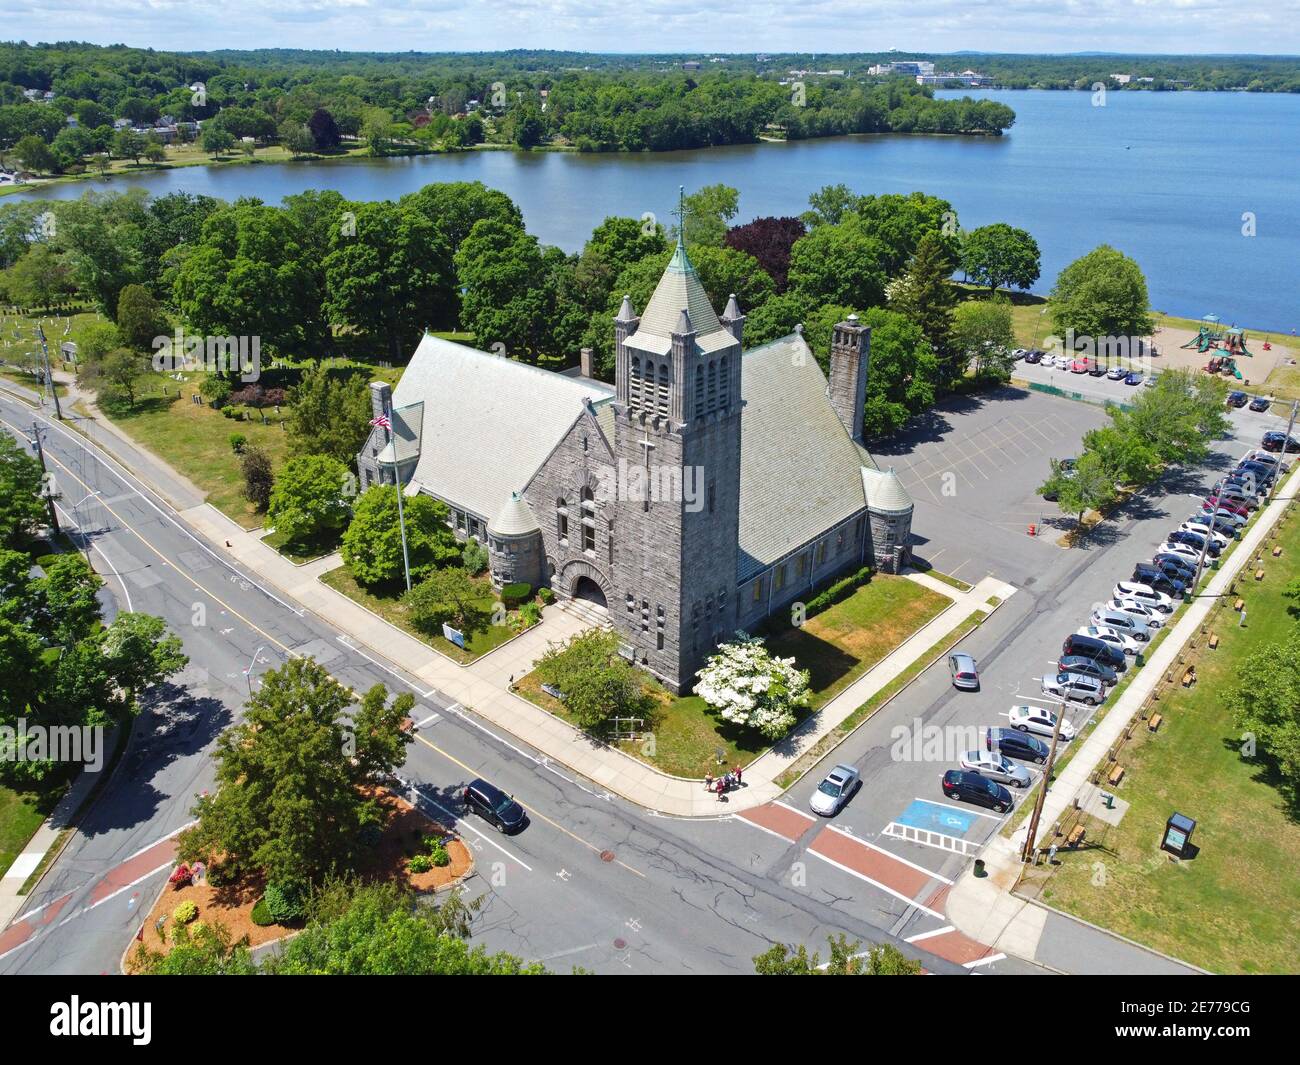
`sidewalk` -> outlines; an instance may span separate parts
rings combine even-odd
[[[1045,799],[1040,819],[1040,835],[1056,824],[1090,782],[1093,773],[1172,665],[1183,647],[1206,620],[1215,602],[1226,594],[1236,576],[1266,540],[1268,533],[1291,501],[1280,496],[1280,485],[1272,503],[1260,514],[1224,567],[1215,572],[1180,620],[1054,782]],[[1009,840],[997,835],[984,852],[987,876],[978,880],[969,869],[953,887],[948,900],[947,915],[961,931],[1006,953],[1030,960],[1042,960],[1045,925],[1068,919],[1033,902],[1011,895],[1023,869],[1019,856],[1029,830],[1026,823]],[[1072,921],[1078,928],[1109,937],[1119,950],[1143,950],[1156,972],[1176,963],[1080,921]],[[1176,962],[1182,972],[1198,971]],[[1287,481],[1297,478],[1294,470]]]

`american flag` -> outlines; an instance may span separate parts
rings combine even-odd
[[[391,422],[389,418],[386,414],[381,414],[369,422],[370,426],[383,428],[387,430],[391,430]]]

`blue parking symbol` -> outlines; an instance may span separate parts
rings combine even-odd
[[[968,832],[974,820],[974,815],[943,805],[918,799],[912,802],[896,819],[897,823],[946,835],[960,837]]]

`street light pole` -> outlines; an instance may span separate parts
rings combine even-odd
[[[1288,447],[1297,416],[1297,411],[1300,406],[1300,400],[1295,400],[1292,404],[1285,437],[1280,452],[1279,469],[1271,484],[1268,496],[1270,503],[1278,484],[1281,480],[1282,469],[1285,465],[1285,459],[1288,452]]]
[[[62,420],[61,408],[57,392],[57,387],[52,376],[49,359],[48,346],[42,324],[38,322],[37,327],[37,333],[42,346],[43,366],[46,386],[53,398],[55,407],[56,416],[58,420]]]
[[[1189,598],[1194,597],[1202,574],[1208,552],[1208,548],[1211,537],[1214,533],[1214,513],[1211,513],[1209,523],[1203,536],[1202,548],[1198,558],[1195,574],[1190,590],[1191,594]],[[1216,500],[1221,498],[1220,493],[1223,481],[1219,480],[1216,484],[1214,493]],[[1217,512],[1217,501],[1214,508]]]
[[[43,476],[42,483],[48,506],[51,529],[57,537],[60,533],[60,528],[57,516],[54,498],[54,493],[51,488],[40,436],[40,426],[34,421],[32,425],[33,439]]]
[[[409,559],[409,552],[404,520],[403,494],[396,451],[395,435],[393,427],[393,413],[390,400],[386,413],[388,424],[386,431],[388,445],[393,448],[392,463],[399,515],[399,524],[402,546],[406,590],[410,591],[412,587]]]
[[[1025,845],[1021,856],[1022,862],[1032,862],[1039,823],[1056,757],[1061,725],[1064,719],[1066,702],[1062,701],[1059,705],[1047,761],[1044,767],[1042,783],[1028,827]]]
[[[260,655],[264,649],[264,645],[258,648],[254,653],[250,661],[249,667],[246,671],[246,676],[248,687],[250,698],[253,693],[251,683],[253,670]]]

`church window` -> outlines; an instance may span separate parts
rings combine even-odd
[[[642,396],[642,378],[641,363],[639,357],[633,357],[631,361],[629,380],[629,398],[631,405],[635,406],[639,404]]]
[[[585,552],[595,552],[595,530],[594,523],[589,519],[584,518],[582,521],[582,547]]]
[[[581,439],[582,450],[585,452],[588,451],[588,438],[585,434]]]
[[[752,587],[752,598],[755,603],[761,602],[764,588],[764,583],[762,577],[753,582]]]
[[[710,361],[708,368],[708,386],[707,409],[710,413],[717,409],[718,380],[717,376],[718,364],[714,361]]]
[[[786,579],[786,565],[783,563],[776,568],[774,576],[774,590],[779,591],[784,588]]]
[[[565,498],[562,497],[557,500],[557,533],[559,540],[563,543],[567,543],[568,535],[568,512]]]
[[[729,407],[729,386],[728,363],[727,356],[723,355],[719,361],[719,407],[724,410]]]
[[[695,373],[694,396],[695,415],[703,414],[705,410],[705,375],[703,365],[697,365]]]
[[[607,539],[608,549],[608,560],[611,565],[614,563],[615,557],[614,523],[611,520],[608,524],[608,535]]]
[[[805,555],[801,554],[796,558],[796,577],[802,579],[805,574],[807,560]]]
[[[657,650],[661,651],[664,650],[665,642],[665,636],[663,631],[659,631],[657,635]]]
[[[826,561],[826,541],[822,540],[816,545],[815,554],[815,564],[820,565]]]
[[[657,412],[662,415],[667,415],[669,408],[669,372],[667,364],[660,364],[658,371],[658,383]]]

